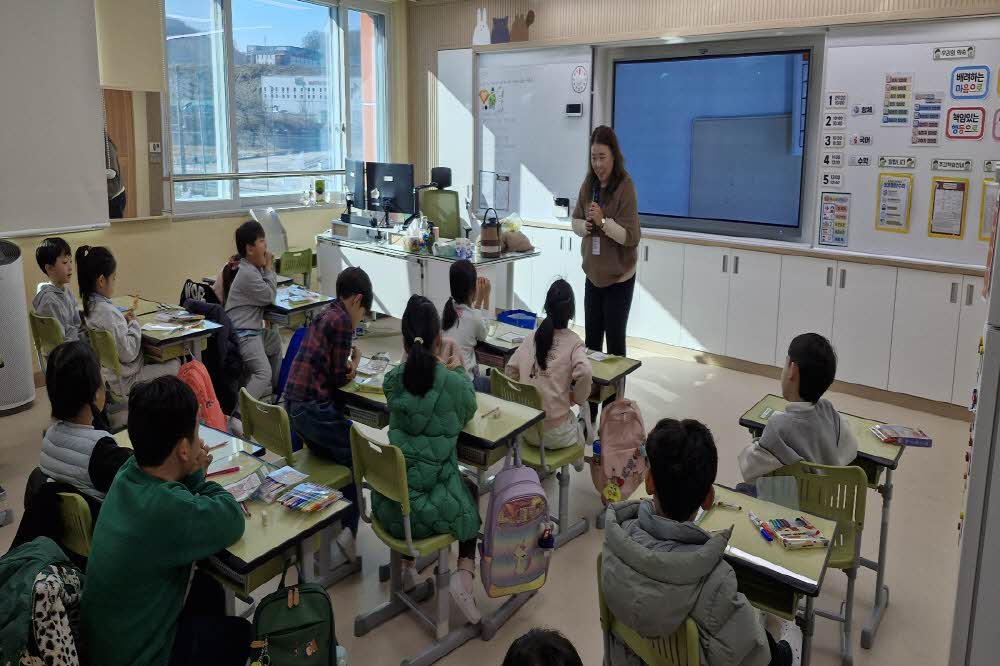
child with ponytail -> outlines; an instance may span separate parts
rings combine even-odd
[[[585,405],[591,389],[592,372],[585,345],[578,335],[567,327],[575,315],[575,298],[571,287],[565,280],[559,279],[552,284],[547,293],[544,307],[545,319],[536,331],[529,335],[508,362],[504,372],[509,378],[536,386],[541,394],[546,416],[542,446],[548,449],[564,448],[580,442],[580,432],[571,409],[572,405]]]
[[[121,387],[127,396],[135,383],[166,375],[177,375],[181,361],[175,359],[159,364],[146,364],[142,351],[142,328],[131,311],[123,313],[111,302],[115,289],[117,263],[110,250],[105,247],[82,246],[77,249],[76,258],[79,290],[87,328],[108,331],[113,335],[121,366]],[[113,387],[117,387],[117,378],[103,370],[105,377]]]
[[[449,274],[451,296],[445,304],[442,316],[442,326],[445,337],[453,341],[460,351],[462,364],[473,379],[476,391],[489,392],[489,377],[480,376],[475,351],[477,343],[486,340],[488,334],[486,320],[490,318],[487,310],[490,300],[491,284],[488,278],[478,276],[475,266],[467,260],[459,260],[452,264]]]
[[[432,301],[415,294],[410,299],[401,320],[406,357],[403,363],[387,373],[383,385],[390,413],[389,441],[403,451],[407,466],[412,536],[416,540],[447,532],[460,540],[457,570],[450,581],[451,596],[467,619],[474,624],[481,619],[473,591],[476,543],[480,525],[477,490],[464,482],[457,463],[457,438],[463,427],[476,415],[477,403],[472,384],[458,360],[453,358],[446,367],[438,358],[442,341],[439,315]],[[395,538],[405,538],[400,505],[372,491],[372,506],[375,517]],[[404,559],[403,583],[406,590],[416,585],[416,573],[412,560]]]

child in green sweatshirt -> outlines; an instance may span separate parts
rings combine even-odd
[[[82,600],[83,649],[88,663],[106,666],[137,664],[187,664],[244,665],[249,654],[251,627],[245,619],[225,616],[222,588],[202,572],[191,576],[194,563],[216,553],[242,538],[245,526],[243,512],[231,494],[204,476],[213,458],[197,433],[198,403],[192,390],[177,377],[167,376],[134,386],[129,399],[129,435],[135,455],[124,464],[110,487],[95,528]]]

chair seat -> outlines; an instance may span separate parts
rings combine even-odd
[[[550,470],[572,464],[583,457],[585,450],[583,444],[579,444],[559,449],[545,449],[545,463]],[[540,448],[522,443],[521,448],[521,459],[524,464],[534,469],[541,469]]]
[[[288,461],[293,467],[309,476],[309,481],[329,486],[337,490],[353,482],[353,474],[350,468],[319,457],[306,448],[304,448],[294,454],[293,461]]]
[[[413,539],[412,543],[419,556],[427,556],[449,547],[456,539],[453,535],[443,534],[421,539]],[[404,539],[398,539],[387,532],[373,516],[371,524],[374,532],[383,542],[393,550],[404,555],[412,555]]]

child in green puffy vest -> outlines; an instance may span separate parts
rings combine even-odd
[[[465,424],[475,416],[477,405],[473,385],[459,359],[450,358],[447,367],[439,358],[442,341],[439,315],[431,300],[415,295],[409,301],[402,319],[402,331],[407,358],[404,363],[386,374],[384,388],[390,413],[389,439],[406,457],[412,537],[418,539],[449,533],[459,540],[459,556],[457,570],[450,581],[450,592],[458,607],[471,623],[481,620],[473,592],[476,544],[480,523],[476,489],[467,487],[458,468],[457,439]],[[403,522],[399,504],[372,492],[373,512],[380,524],[396,538],[404,538]],[[416,576],[412,561],[404,561],[404,588],[416,584]]]

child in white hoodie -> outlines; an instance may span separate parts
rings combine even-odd
[[[571,409],[572,405],[585,405],[591,390],[592,370],[586,354],[586,346],[577,334],[567,327],[575,314],[575,298],[571,287],[565,280],[559,279],[552,284],[547,293],[544,309],[546,317],[537,330],[529,335],[507,363],[504,373],[511,379],[536,386],[541,394],[545,413],[543,445],[547,450],[570,447],[580,441],[580,431]]]

